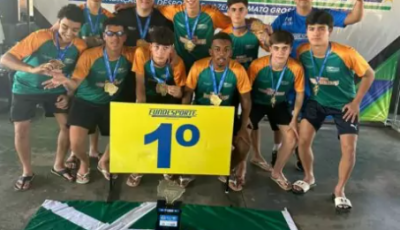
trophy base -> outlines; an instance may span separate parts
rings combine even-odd
[[[169,204],[164,200],[158,200],[157,203],[157,221],[155,230],[179,230],[180,228],[181,214],[181,210],[182,202],[178,201],[174,202],[173,204]]]

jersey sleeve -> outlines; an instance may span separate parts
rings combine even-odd
[[[332,51],[340,57],[344,63],[345,63],[346,67],[355,72],[356,76],[363,77],[367,71],[370,67],[370,66],[366,60],[352,47],[343,45],[336,43],[332,43]]]
[[[348,15],[348,12],[344,11],[338,10],[329,9],[328,11],[332,16],[334,20],[334,26],[337,27],[342,27],[342,28],[346,26],[345,24],[345,20]]]
[[[178,63],[174,66],[172,67],[173,69],[174,80],[177,85],[182,87],[186,85],[186,80],[187,80],[186,76],[186,72],[184,63],[183,63],[182,59],[179,58],[179,59]]]
[[[158,6],[157,8],[162,15],[170,21],[173,21],[173,19],[176,13],[179,12],[179,5],[164,5],[162,6]]]
[[[87,45],[85,41],[79,38],[75,38],[77,39],[75,43],[75,45],[79,53],[80,56],[87,48]]]
[[[304,92],[305,90],[305,86],[304,71],[301,65],[296,62],[296,64],[293,64],[289,67],[292,72],[294,76],[294,90],[298,93]]]
[[[237,79],[237,88],[240,94],[244,94],[250,92],[252,87],[251,86],[249,78],[243,66],[239,64],[236,64],[232,69]]]
[[[254,60],[249,67],[248,72],[247,71],[250,84],[253,85],[253,84],[259,73],[264,67],[268,67],[269,65],[269,56],[264,56],[264,57]]]
[[[45,31],[36,31],[38,32],[34,32],[29,35],[24,39],[16,44],[15,46],[11,48],[8,52],[14,56],[18,59],[21,60],[31,55],[40,48],[42,44],[51,39],[53,38],[47,34]]]
[[[213,22],[214,28],[218,28],[223,29],[227,28],[231,25],[231,21],[230,17],[229,17],[223,13],[217,8],[214,6],[208,5],[202,7],[202,11],[208,14],[211,18]]]
[[[350,49],[347,56],[348,56],[350,63],[349,62],[349,67],[355,72],[357,76],[362,77],[366,74],[367,70],[370,69],[370,65],[368,63],[354,48],[350,48]]]
[[[194,90],[196,89],[199,76],[200,72],[201,72],[201,68],[195,63],[191,68],[187,77],[186,83],[186,87],[190,88],[190,89]]]
[[[84,79],[88,76],[93,63],[94,63],[93,56],[92,58],[93,53],[92,50],[87,50],[89,51],[84,52],[79,58],[74,71],[72,75],[72,79]]]
[[[132,64],[133,64],[135,55],[136,47],[125,47],[123,53],[124,51],[124,55],[127,60]]]
[[[259,71],[259,69],[257,65],[257,62],[253,61],[249,67],[248,70],[248,77],[251,85],[253,84],[256,78]]]
[[[143,75],[145,74],[145,63],[149,60],[149,56],[148,52],[149,52],[146,48],[138,47],[135,52],[134,59],[132,67],[132,72],[135,72],[136,74]]]

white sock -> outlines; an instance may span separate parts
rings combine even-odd
[[[281,146],[281,143],[277,144],[274,144],[273,149],[271,150],[275,151],[278,151]]]

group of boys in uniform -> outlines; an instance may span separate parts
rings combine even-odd
[[[200,5],[199,0],[185,0],[182,5],[155,6],[153,1],[138,0],[136,4],[121,4],[116,6],[118,13],[112,14],[101,7],[101,0],[87,0],[87,4],[65,6],[58,12],[58,20],[51,30],[40,30],[31,34],[8,51],[1,59],[1,64],[16,71],[13,87],[13,99],[10,116],[15,128],[15,146],[23,168],[23,173],[14,185],[16,190],[28,190],[34,177],[30,160],[30,121],[34,117],[37,104],[42,104],[47,116],[55,116],[60,128],[56,158],[51,172],[71,182],[86,184],[90,181],[89,157],[99,157],[98,170],[110,181],[109,164],[109,145],[101,156],[97,148],[98,134],[109,137],[110,127],[110,103],[114,101],[169,104],[187,104],[241,107],[241,114],[236,109],[232,144],[231,175],[228,182],[232,190],[241,191],[245,183],[246,161],[252,145],[255,154],[249,162],[271,173],[271,179],[283,189],[298,194],[303,194],[316,185],[313,170],[312,141],[327,115],[334,117],[341,143],[342,156],[339,166],[339,181],[332,194],[336,209],[347,211],[352,207],[351,201],[345,197],[344,190],[354,165],[358,130],[358,115],[360,102],[374,80],[374,74],[367,62],[352,48],[328,40],[334,26],[342,27],[358,22],[363,15],[363,0],[357,0],[352,12],[328,11],[313,9],[311,0],[296,0],[296,9],[280,16],[272,24],[272,30],[257,19],[247,19],[248,0],[228,0],[228,15],[223,14],[216,7]],[[271,126],[275,130],[272,166],[261,156],[258,123],[267,115]],[[296,147],[298,152],[298,168],[304,169],[304,179],[291,184],[283,174],[283,169]],[[163,175],[166,180],[175,180],[184,187],[194,180],[194,176],[172,175]],[[127,185],[134,187],[139,185],[143,175],[133,174],[128,177]],[[355,92],[354,73],[362,78],[359,90]],[[259,58],[258,51],[260,47],[271,53]],[[90,155],[86,154],[86,141],[90,134]],[[68,150],[72,150],[70,157],[64,162]],[[222,182],[226,182],[226,177],[218,177]],[[218,28],[223,30],[218,33],[213,32]]]

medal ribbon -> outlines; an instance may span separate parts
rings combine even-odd
[[[151,13],[146,19],[145,25],[143,30],[143,27],[141,21],[137,13],[136,12],[136,17],[139,31],[140,37],[141,39],[145,39],[146,36],[148,32],[151,19]]]
[[[201,14],[201,10],[198,14],[193,25],[193,27],[191,30],[189,23],[189,19],[186,9],[185,10],[185,22],[187,33],[189,40],[192,40],[194,36],[197,25]]]
[[[61,61],[64,61],[64,59],[66,55],[67,51],[72,44],[72,42],[68,45],[62,50],[61,49],[59,40],[59,36],[60,36],[58,32],[57,31],[55,35],[56,37],[56,45],[58,53],[57,55],[57,59]]]
[[[331,46],[329,43],[329,46],[326,52],[324,60],[319,72],[318,76],[315,76],[316,74],[316,67],[312,50],[310,48],[310,56],[313,68],[313,73],[315,77],[316,79],[317,85],[319,85],[319,83],[320,77],[321,77],[325,67],[327,61],[331,52]]]
[[[274,76],[273,74],[272,61],[270,56],[270,68],[272,84],[273,93],[272,97],[274,97],[280,86],[284,75],[287,68],[287,66],[286,64],[280,74],[280,76],[276,85],[274,83]]]
[[[169,65],[166,66],[165,75],[166,75],[165,80],[162,79],[157,77],[156,74],[155,68],[153,60],[151,60],[150,65],[150,69],[153,77],[157,82],[162,84],[163,82],[165,85],[170,75],[169,69]]]
[[[97,35],[97,34],[99,27],[99,21],[102,10],[102,9],[100,6],[98,13],[98,15],[96,17],[96,21],[94,25],[93,26],[93,22],[91,16],[90,11],[86,4],[85,5],[85,10],[87,18],[88,19],[92,34],[92,36]]]
[[[119,57],[114,69],[113,73],[111,72],[111,68],[109,58],[105,48],[104,47],[103,52],[104,60],[107,72],[108,77],[111,83],[113,83],[116,78],[118,71],[118,70],[120,63],[121,56]]]
[[[211,75],[213,83],[213,91],[215,95],[219,95],[220,91],[221,92],[223,85],[224,82],[228,71],[228,67],[227,65],[222,76],[220,82],[217,89],[217,86],[216,81],[216,77],[213,65],[212,63],[209,68],[210,68],[211,72]]]

